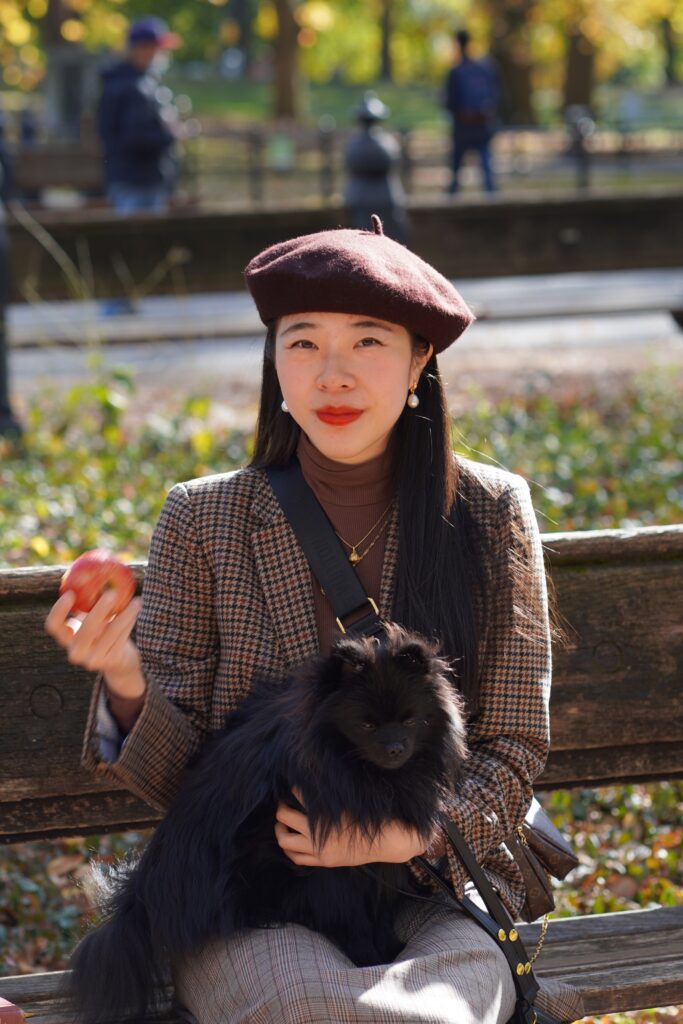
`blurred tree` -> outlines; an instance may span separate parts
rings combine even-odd
[[[488,0],[487,9],[490,20],[491,55],[496,63],[499,71],[502,97],[501,107],[503,118],[507,123],[529,125],[535,123],[535,117],[532,99],[532,14],[537,5],[537,0]]]
[[[595,51],[593,46],[580,30],[570,29],[568,33],[568,40],[566,57],[563,105],[564,109],[572,105],[591,106],[594,81]]]
[[[451,60],[451,42],[454,29],[467,23],[477,50],[489,48],[498,63],[507,104],[507,120],[519,123],[533,121],[532,91],[540,88],[586,101],[593,83],[605,82],[624,69],[638,87],[655,88],[680,80],[682,73],[683,0],[484,0],[483,4],[470,0],[59,0],[0,0],[0,71],[5,89],[34,90],[46,76],[45,33],[56,9],[61,11],[58,30],[63,44],[93,52],[123,46],[130,19],[154,11],[183,36],[184,44],[175,59],[180,63],[197,60],[217,63],[225,47],[239,47],[248,61],[266,54],[271,56],[275,82],[275,109],[282,115],[300,111],[299,73],[316,81],[371,82],[383,75],[395,82],[441,81]]]
[[[678,71],[677,60],[677,49],[673,25],[671,17],[664,17],[661,22],[661,27],[665,57],[665,75],[667,84],[671,86],[678,84],[680,80]],[[683,29],[683,16],[681,16],[681,26]]]
[[[642,88],[660,88],[675,75],[677,52],[683,30],[683,5],[680,0],[540,0],[532,13],[533,29],[532,36],[536,83],[556,87],[561,84],[564,92],[564,102],[590,103],[592,87],[597,82],[608,81],[618,73],[629,72],[632,81]],[[564,66],[563,83],[557,82],[558,71]],[[663,26],[669,24],[671,33]]]
[[[379,78],[383,81],[389,82],[393,81],[393,69],[391,49],[394,6],[394,0],[381,0],[380,11],[381,41],[380,68]]]
[[[248,76],[252,67],[254,55],[254,36],[253,25],[255,13],[255,0],[233,0],[231,8],[238,30],[238,35],[236,41],[243,55],[244,61],[244,72]]]
[[[277,16],[277,31],[274,41],[274,81],[275,89],[273,113],[276,118],[297,118],[301,111],[300,78],[298,62],[298,52],[300,28],[297,18],[297,0],[273,0]]]
[[[46,92],[48,128],[57,137],[75,140],[79,138],[84,104],[87,58],[82,44],[87,32],[78,8],[74,6],[73,0],[48,0],[47,10],[41,24],[41,36],[46,59]]]

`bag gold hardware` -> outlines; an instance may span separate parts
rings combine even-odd
[[[373,598],[367,595],[367,600],[376,615],[379,616],[379,610],[377,605]],[[340,630],[344,634],[348,633],[338,616],[336,622]]]

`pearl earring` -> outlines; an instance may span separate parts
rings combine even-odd
[[[407,399],[407,404],[412,410],[418,407],[420,403],[419,399],[415,392],[417,385],[413,384],[410,388],[410,393]]]
[[[285,413],[289,412],[288,406],[287,405],[284,399],[283,400],[281,404],[281,410]]]

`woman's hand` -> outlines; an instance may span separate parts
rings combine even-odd
[[[142,598],[134,598],[122,612],[112,617],[111,609],[116,597],[113,591],[104,592],[90,612],[73,617],[69,614],[75,602],[75,593],[67,590],[52,607],[45,621],[45,629],[66,651],[69,662],[91,671],[104,673],[108,689],[117,696],[131,699],[141,696],[145,691],[146,685],[137,648],[129,638],[142,606]]]
[[[279,802],[276,814],[275,834],[279,845],[287,857],[297,865],[330,868],[334,867],[357,866],[372,862],[403,863],[422,853],[425,845],[419,838],[416,832],[397,822],[390,822],[383,828],[372,843],[345,817],[341,829],[332,832],[319,852],[314,846],[306,814],[291,808],[283,802]],[[302,794],[295,788],[292,793],[303,807]]]

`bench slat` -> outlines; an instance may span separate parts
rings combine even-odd
[[[545,942],[536,966],[539,979],[552,978],[572,984],[582,992],[587,1013],[606,1013],[671,1005],[683,1001],[683,906],[557,919],[550,922]],[[520,925],[519,932],[528,949],[534,949],[540,932],[540,925]]]

